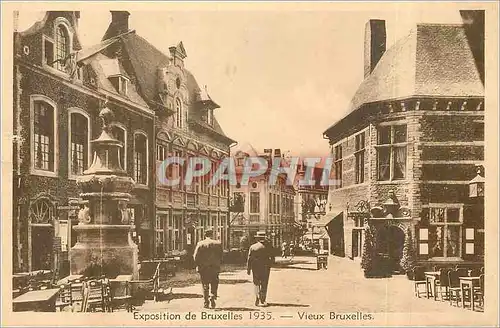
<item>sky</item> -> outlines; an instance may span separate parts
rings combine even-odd
[[[348,10],[330,2],[319,9],[313,6],[309,9],[264,10],[257,5],[246,10],[212,10],[170,10],[165,3],[165,9],[152,11],[130,10],[129,27],[162,51],[168,54],[168,47],[183,41],[187,54],[185,65],[195,76],[200,86],[207,85],[210,96],[222,107],[214,112],[225,133],[241,145],[249,143],[260,152],[265,148],[279,148],[294,155],[307,156],[324,156],[328,154],[328,141],[323,138],[323,132],[345,114],[351,98],[363,79],[363,53],[365,24],[370,19],[384,19],[386,23],[388,47],[404,36],[419,23],[461,23],[458,9],[446,4],[433,6],[411,3],[400,3],[374,10],[366,10],[366,4],[360,3]],[[98,43],[108,26],[111,18],[109,11],[97,7],[93,10],[81,10],[81,18],[79,22],[79,36],[84,47]],[[43,18],[44,12],[20,11],[19,31],[26,29],[37,19]]]

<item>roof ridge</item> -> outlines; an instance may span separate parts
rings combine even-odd
[[[457,27],[464,27],[464,25],[460,23],[417,23],[417,26],[441,26],[446,27],[444,26]]]

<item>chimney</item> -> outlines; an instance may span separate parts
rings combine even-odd
[[[128,31],[129,30],[129,26],[128,21],[130,14],[128,11],[111,11],[112,19],[112,23],[115,27],[115,30],[117,34],[118,35]]]
[[[364,56],[364,78],[368,77],[372,72],[381,58],[384,53],[386,49],[386,33],[385,20],[372,19],[367,22],[365,29]]]
[[[178,66],[182,68],[184,67],[184,59],[187,57],[185,49],[182,42],[183,41],[179,42],[177,46],[173,46],[169,47],[170,54],[173,59],[174,63],[174,65]]]

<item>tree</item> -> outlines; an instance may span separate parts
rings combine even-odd
[[[400,261],[400,265],[402,270],[407,273],[414,267],[416,260],[416,255],[411,232],[409,228],[407,228],[406,233],[402,256]]]
[[[374,271],[376,257],[375,250],[376,252],[375,243],[375,238],[373,229],[367,224],[364,229],[365,235],[365,240],[363,246],[363,250],[362,257],[361,266],[365,273],[365,275],[368,275]]]

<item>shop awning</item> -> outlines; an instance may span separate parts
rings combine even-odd
[[[319,226],[324,227],[322,226],[327,226],[330,222],[343,214],[343,209],[334,209],[322,217],[317,221],[313,221],[312,225],[315,226]]]
[[[326,234],[326,230],[325,232],[319,233],[312,233],[314,234],[307,233],[303,235],[303,239],[308,240],[328,239],[329,237],[327,233]]]

